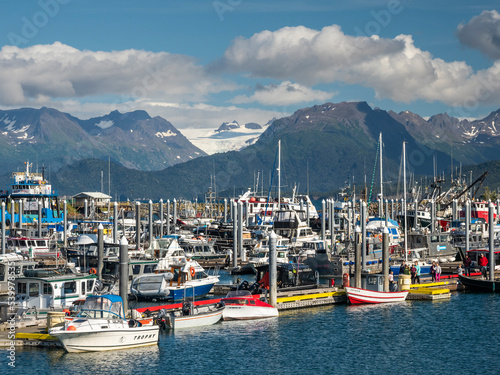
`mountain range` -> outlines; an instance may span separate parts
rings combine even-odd
[[[341,103],[328,103],[298,110],[290,116],[273,120],[255,142],[240,150],[207,155],[189,143],[168,121],[157,117],[152,119],[143,111],[122,114],[114,112],[102,117],[83,121],[50,109],[32,110],[49,112],[54,111],[62,118],[51,126],[47,121],[43,129],[56,128],[62,142],[74,142],[74,137],[67,132],[70,127],[86,142],[80,142],[78,153],[71,152],[71,147],[54,144],[53,149],[60,149],[59,168],[52,183],[62,194],[75,194],[84,190],[99,190],[101,171],[108,169],[107,156],[111,157],[111,196],[151,199],[182,197],[189,199],[203,195],[210,185],[220,194],[233,195],[259,184],[259,190],[267,191],[271,185],[277,187],[277,144],[281,139],[281,184],[286,191],[296,186],[299,192],[323,193],[336,191],[347,183],[359,192],[365,185],[376,194],[378,187],[378,137],[382,132],[384,181],[388,184],[396,184],[401,178],[400,168],[403,141],[406,145],[408,171],[413,176],[432,175],[434,167],[441,171],[499,159],[500,133],[500,110],[492,113],[484,119],[472,121],[458,119],[442,114],[425,119],[411,112],[396,113],[371,107],[365,102],[345,102]],[[17,120],[3,110],[0,114],[0,123],[4,128],[0,142],[10,144],[12,154],[21,145],[28,151],[26,143],[41,137],[25,127],[28,123]],[[103,139],[113,130],[128,150],[119,155],[117,143],[111,140],[110,154]],[[176,152],[163,155],[166,168],[161,169],[159,160],[148,152],[160,147],[174,148]],[[171,138],[185,139],[189,151],[181,154],[182,147],[166,146],[165,141]],[[138,150],[143,150],[143,159],[150,158],[149,168],[140,167]],[[40,162],[48,162],[34,151]],[[234,128],[212,134],[230,133]],[[93,160],[84,160],[92,155]]]
[[[40,109],[25,108],[13,110],[0,111],[0,154],[4,162],[0,167],[0,175],[13,171],[28,160],[49,166],[54,170],[77,161],[89,158],[109,159],[128,168],[150,171],[160,169],[206,155],[206,153],[189,142],[171,123],[160,117],[151,117],[144,111],[136,111],[122,114],[116,110],[105,116],[83,120],[57,110],[44,107]]]

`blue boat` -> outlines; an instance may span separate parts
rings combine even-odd
[[[25,162],[26,168],[23,172],[13,172],[11,180],[10,188],[7,190],[0,191],[0,200],[3,200],[6,204],[5,220],[7,225],[19,222],[20,217],[18,212],[14,214],[7,209],[7,205],[12,201],[16,202],[22,199],[22,223],[27,224],[35,224],[39,218],[39,209],[41,209],[41,222],[45,224],[61,224],[64,220],[63,213],[60,212],[59,207],[58,194],[46,179],[44,168],[42,168],[42,173],[34,172],[31,169],[33,163]]]
[[[176,301],[182,300],[186,298],[195,299],[199,299],[205,297],[219,280],[218,275],[208,275],[202,267],[194,260],[188,260],[182,265],[173,264],[167,269],[161,269],[154,273],[144,274],[138,277],[133,280],[130,288],[131,294],[142,300],[158,299]]]

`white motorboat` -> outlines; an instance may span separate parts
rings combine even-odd
[[[136,320],[127,320],[125,316],[122,297],[115,295],[106,295],[98,296],[94,295],[87,298],[78,315],[74,318],[66,317],[63,325],[54,327],[48,331],[50,335],[58,338],[67,352],[82,352],[101,351],[131,348],[157,344],[159,336],[159,325],[153,325],[152,318],[146,323],[142,323]]]
[[[174,310],[168,311],[164,309],[161,309],[157,317],[159,323],[165,325],[166,328],[175,329],[191,328],[215,324],[221,320],[222,318],[225,307],[223,303],[199,304],[192,303],[188,301],[184,301],[181,310]]]
[[[236,290],[228,293],[221,301],[226,305],[223,314],[223,320],[249,320],[266,318],[277,317],[279,314],[278,309],[267,303],[260,300],[259,296],[254,296],[247,290]]]

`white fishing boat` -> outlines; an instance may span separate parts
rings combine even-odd
[[[401,302],[405,300],[409,291],[391,292],[383,292],[351,287],[345,287],[345,290],[350,303],[353,304],[376,304],[380,303]]]
[[[92,294],[96,285],[97,277],[95,274],[76,274],[70,273],[66,274],[62,271],[58,269],[30,269],[24,272],[25,277],[16,277],[14,284],[16,294],[14,304],[10,304],[6,301],[0,302],[0,320],[7,320],[8,313],[15,312],[18,317],[22,319],[37,319],[46,317],[47,312],[52,311],[61,311],[72,306],[73,302],[79,299],[83,299]]]
[[[254,296],[247,290],[236,290],[228,293],[221,301],[226,305],[222,316],[224,320],[249,320],[275,317],[279,316],[278,309],[263,301],[261,301],[258,295]]]
[[[122,297],[115,295],[103,295],[101,296],[89,296],[82,307],[80,313],[74,318],[66,317],[63,325],[55,327],[49,330],[49,334],[57,338],[68,352],[86,352],[124,349],[157,344],[159,336],[159,326],[153,324],[152,318],[146,323],[142,323],[136,320],[126,320]]]
[[[169,311],[161,309],[156,319],[167,328],[174,329],[180,329],[197,327],[215,324],[221,320],[225,307],[223,303],[195,304],[185,300],[182,305],[182,309]]]

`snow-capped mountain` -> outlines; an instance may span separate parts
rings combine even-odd
[[[192,144],[168,121],[160,117],[150,117],[144,110],[125,113],[114,111],[105,116],[82,120],[54,109],[44,107],[40,109],[25,108],[13,110],[0,111],[0,156],[4,162],[0,167],[0,173],[11,172],[28,159],[37,160],[57,170],[62,166],[79,160],[91,158],[98,159],[111,159],[128,168],[144,170],[159,170],[172,165],[187,161],[206,154]]]

